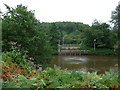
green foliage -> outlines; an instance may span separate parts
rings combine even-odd
[[[8,62],[12,62],[16,64],[15,65],[19,66],[27,71],[26,72],[26,73],[23,74],[28,74],[30,72],[34,69],[36,68],[33,68],[37,66],[32,65],[33,61],[33,60],[28,59],[30,58],[32,58],[27,55],[26,54],[26,53],[21,51],[18,47],[14,46],[13,45],[10,52],[3,52],[2,55],[2,61],[10,63]],[[40,64],[40,63],[39,62],[39,64]]]
[[[41,23],[35,18],[34,13],[33,11],[28,11],[26,6],[18,5],[17,6],[15,9],[5,5],[8,11],[4,14],[2,19],[3,21],[3,45],[3,51],[5,50],[9,50],[10,48],[9,42],[13,41],[18,43],[22,45],[22,49],[30,51],[29,55],[36,58],[36,60],[40,60],[35,63],[47,61],[51,56],[49,55],[53,54],[58,53],[58,43],[63,44],[80,44],[85,47],[86,46],[90,48],[93,48],[94,44],[94,39],[96,39],[95,45],[96,43],[96,48],[112,48],[117,47],[116,45],[118,41],[117,40],[117,35],[110,30],[110,26],[108,24],[104,23],[99,23],[97,20],[93,22],[92,26],[90,27],[89,25],[78,22],[64,22],[46,23]],[[41,57],[41,61],[40,59],[37,59]]]
[[[29,38],[32,38],[35,34],[36,33],[34,29],[37,22],[36,18],[34,17],[34,13],[32,11],[28,11],[27,9],[28,8],[22,5],[17,5],[17,7],[15,9],[10,7],[6,5],[5,5],[8,11],[3,15],[2,23],[3,25],[2,29],[3,33],[2,32],[3,36],[3,50],[4,50],[8,49],[7,50],[11,47],[7,47],[9,46],[8,43],[12,41],[19,43],[17,44],[21,44],[25,47],[27,43]]]
[[[40,24],[43,30],[44,28],[46,32],[50,32],[47,34],[51,36],[51,41],[52,41],[51,43],[56,45],[55,42],[58,44],[58,40],[60,40],[60,44],[63,44],[63,42],[66,44],[74,44],[78,43],[77,44],[82,42],[84,38],[84,35],[83,35],[85,31],[90,30],[90,26],[89,25],[78,22],[56,22],[52,23],[40,23],[39,26]],[[53,39],[52,37],[54,36],[54,40]],[[63,39],[64,36],[64,41]],[[54,43],[52,42],[54,41]]]
[[[37,62],[36,60],[35,63],[41,63],[45,62],[45,64],[47,60],[50,60],[52,52],[52,47],[50,45],[50,39],[46,33],[47,32],[42,31],[40,27],[39,29],[38,23],[39,23],[37,19],[35,18],[34,13],[33,11],[28,11],[26,6],[21,5],[17,5],[17,7],[15,9],[10,7],[5,4],[6,7],[8,11],[4,14],[3,15],[3,20],[2,18],[3,24],[3,29],[2,27],[3,35],[3,51],[10,51],[11,45],[10,43],[12,42],[16,42],[18,44],[16,45],[21,45],[21,50],[26,51],[26,50],[30,52],[31,53],[27,53],[27,55],[31,56],[35,58],[36,58]],[[37,58],[42,58],[40,59]]]
[[[25,62],[26,57],[24,56],[23,55],[20,50],[16,47],[12,46],[11,51],[11,52],[2,53],[3,60],[6,59],[10,62],[13,62],[17,64],[24,64]]]
[[[101,76],[103,78],[102,82],[107,84],[106,85],[106,86],[111,87],[115,85],[116,85],[120,84],[118,82],[118,72],[116,71],[112,71],[114,70],[110,69],[109,72],[105,72],[105,74]],[[115,72],[116,72],[116,73],[115,74]],[[117,75],[116,76],[116,74],[117,74]]]
[[[60,87],[65,88],[76,88],[85,87],[87,84],[90,89],[90,87],[93,88],[107,88],[115,86],[113,85],[118,85],[118,80],[117,82],[118,74],[112,71],[108,72],[105,73],[107,74],[103,74],[97,75],[97,73],[95,72],[91,73],[87,72],[89,73],[78,73],[73,71],[71,72],[66,72],[66,70],[55,69],[54,67],[53,71],[51,68],[50,72],[48,69],[48,72],[49,76],[52,76],[48,78],[51,82],[52,84],[48,87],[53,88],[58,88],[56,87],[62,88]],[[109,75],[109,77],[107,77],[108,73]],[[112,80],[114,81],[111,82],[111,80]],[[106,75],[107,78],[105,78]],[[110,82],[109,80],[110,79]]]
[[[4,81],[3,83],[3,87],[6,88],[31,88],[35,87],[36,83],[36,78],[33,77],[29,79],[28,80],[25,76],[17,74],[19,75],[14,77],[16,78],[11,79],[13,80],[11,81]],[[38,82],[37,81],[37,83],[38,83]]]
[[[120,51],[119,53],[119,50],[110,49],[104,48],[102,48],[98,49],[100,48],[95,48],[95,51],[94,48],[84,47],[80,47],[80,50],[88,50],[88,54],[92,54],[96,55],[94,54],[101,55],[119,55]]]
[[[114,44],[115,49],[119,49],[120,41],[119,34],[120,36],[120,6],[119,4],[113,12],[112,11],[111,20],[112,18],[111,23],[113,24],[113,28],[112,29],[114,34],[117,38],[116,39],[115,46]]]
[[[118,50],[114,51],[113,49],[95,49],[95,51],[92,47],[90,50],[89,48],[89,53],[95,54],[108,55],[119,55]]]
[[[48,38],[49,37],[44,34],[46,33],[40,32],[39,32],[37,36],[35,36],[31,39],[29,41],[28,47],[31,47],[29,48],[28,49],[29,53],[30,51],[29,56],[36,58],[34,59],[36,59],[35,63],[47,63],[48,61],[49,60],[50,60],[52,56],[51,55],[53,51],[52,47],[50,45]]]
[[[58,30],[56,25],[54,24],[56,23],[52,23],[51,25],[49,34],[51,39],[50,38],[50,42],[53,48],[55,54],[56,53],[57,53],[59,41],[60,41],[60,31]]]
[[[96,72],[90,73],[89,72],[83,73],[78,73],[74,71],[60,70],[60,68],[56,67],[55,66],[53,70],[52,68],[47,68],[46,71],[48,72],[38,72],[37,70],[38,75],[35,77],[31,77],[28,79],[24,76],[23,75],[19,75],[13,78],[12,81],[4,81],[3,84],[3,88],[36,88],[34,87],[39,88],[106,88],[113,87],[119,85],[118,80],[118,73],[113,71],[106,72],[105,74],[99,74],[99,76]]]
[[[58,45],[58,44],[60,40],[60,44],[66,43],[75,44],[81,44],[81,50],[88,48],[86,49],[90,51],[90,53],[101,54],[108,54],[108,55],[112,54],[117,55],[118,49],[113,52],[110,48],[117,47],[119,43],[119,41],[115,38],[117,38],[117,34],[111,31],[109,25],[105,23],[100,23],[96,20],[91,27],[88,25],[82,23],[68,22],[43,23],[41,23],[35,18],[34,13],[33,11],[28,11],[27,7],[22,5],[17,5],[16,9],[9,6],[5,4],[6,8],[7,8],[7,12],[3,14],[2,20],[3,42],[2,46],[3,46],[2,60],[5,60],[0,62],[3,63],[3,70],[6,77],[7,79],[9,75],[12,79],[12,80],[5,81],[3,77],[3,88],[102,88],[117,87],[119,84],[117,78],[118,80],[118,72],[114,71],[110,71],[105,73],[106,74],[97,74],[96,72],[88,73],[90,72],[83,73],[79,73],[74,71],[62,70],[58,67],[56,65],[53,69],[49,67],[42,71],[42,67],[37,66],[38,63],[43,63],[47,64],[51,58],[51,54],[57,53]],[[117,16],[120,14],[116,11],[120,8],[118,6],[117,9],[113,14],[112,19],[113,24],[114,22],[114,27],[118,28],[117,27],[119,18],[118,20]],[[94,39],[96,39],[95,46],[96,44],[96,48],[108,48],[110,49],[96,49],[95,51],[92,49],[94,44]],[[12,75],[13,73],[13,68],[19,71],[16,71],[17,75]],[[23,73],[21,69],[25,70],[27,72]],[[8,65],[6,64],[10,64],[11,61],[12,65]],[[29,53],[24,53],[24,51],[26,51]],[[18,72],[22,72],[19,75]],[[19,46],[19,48],[17,47],[15,46]],[[29,61],[32,60],[34,61]],[[32,67],[34,66],[35,68]],[[9,71],[4,71],[7,70]]]
[[[105,23],[99,23],[98,21],[96,22],[95,20],[91,28],[92,30],[89,31],[85,33],[86,36],[85,41],[85,45],[89,47],[93,47],[94,45],[95,42],[96,47],[97,48],[113,48],[115,42],[114,38],[114,34],[112,32],[109,28],[109,25]],[[94,39],[96,39],[96,41],[94,42]]]
[[[118,33],[120,22],[119,24],[120,18],[120,6],[119,4],[113,12],[112,10],[112,13],[111,20],[112,18],[111,23],[114,24],[113,30],[117,32]]]

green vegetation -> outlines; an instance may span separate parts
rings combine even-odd
[[[20,5],[16,5],[18,6],[14,9],[6,5],[6,7],[8,11],[4,14],[2,19],[3,27],[2,29],[3,33],[3,51],[10,51],[11,44],[12,45],[18,45],[22,51],[28,51],[27,56],[28,54],[31,58],[32,57],[36,58],[37,61],[35,61],[36,63],[45,62],[51,58],[52,50],[52,46],[50,44],[50,40],[49,35],[48,35],[44,32],[44,28],[43,31],[41,27],[40,29],[38,25],[39,23],[39,22],[34,16],[34,15],[33,11],[29,11],[28,12],[27,7]]]
[[[38,88],[36,89],[41,88],[118,88],[119,83],[118,82],[118,72],[116,71],[111,70],[108,72],[103,73],[105,74],[97,74],[96,72],[88,73],[90,72],[83,73],[75,72],[75,71],[61,70],[60,67],[54,66],[54,68],[46,67],[48,68],[43,68],[43,66],[41,65],[37,65],[32,62],[35,61],[31,58],[27,59],[24,57],[26,57],[25,55],[21,56],[20,52],[15,52],[16,50],[14,49],[13,51],[4,53],[3,52],[2,69],[3,67],[2,72],[3,72],[2,76],[3,88],[35,88],[33,89]],[[37,68],[39,69],[34,69]],[[24,58],[21,58],[22,57]]]
[[[34,13],[33,11],[29,11],[26,6],[21,5],[17,5],[17,7],[13,8],[5,4],[7,11],[6,13],[2,13],[2,37],[3,35],[2,42],[2,61],[0,61],[2,64],[2,74],[3,88],[118,88],[119,83],[118,82],[118,72],[116,71],[110,71],[103,74],[99,74],[99,76],[96,72],[90,73],[89,72],[83,73],[78,73],[74,71],[62,70],[59,67],[55,66],[55,68],[46,67],[49,63],[52,58],[52,55],[58,53],[58,43],[63,44],[63,43],[68,44],[79,44],[83,47],[88,47],[88,48],[80,48],[84,50],[88,49],[89,49],[90,53],[102,53],[116,55],[118,51],[119,47],[119,42],[117,38],[117,36],[118,28],[115,28],[116,26],[115,27],[111,29],[110,25],[106,23],[101,23],[96,20],[93,22],[92,26],[78,22],[62,22],[46,23],[42,23],[38,20],[35,18]],[[112,18],[114,25],[118,24],[118,18],[116,17],[117,13],[113,13]],[[95,43],[96,45],[96,51],[92,51],[94,50],[89,48],[93,48],[94,46],[94,40],[96,39]],[[112,51],[114,50],[115,52]]]
[[[80,50],[87,50],[86,54],[90,54],[91,56],[91,54],[96,55],[119,55],[120,54],[119,50],[116,50],[104,48],[96,48],[94,51],[94,48],[85,47],[81,47]]]
[[[96,54],[101,55],[99,54],[104,55],[119,55],[118,49],[117,51],[116,51],[109,49],[99,49],[93,50],[95,49],[90,49],[89,53],[94,54]]]
[[[109,24],[105,23],[101,23],[96,20],[95,19],[91,26],[87,25],[80,22],[64,22],[44,23],[40,23],[40,21],[35,18],[34,13],[33,11],[28,11],[27,7],[22,5],[17,5],[17,7],[15,8],[9,7],[9,6],[5,4],[7,11],[6,13],[3,13],[2,21],[3,27],[2,26],[3,41],[3,45],[2,43],[3,50],[1,51],[10,51],[10,49],[11,45],[16,44],[19,46],[22,46],[19,48],[23,51],[28,51],[27,55],[36,59],[35,63],[48,63],[51,58],[52,60],[52,54],[54,54],[58,53],[58,44],[78,44],[82,45],[79,47],[84,47],[93,48],[94,46],[94,39],[96,39],[95,44],[97,49],[114,49],[117,51],[119,44],[117,37],[117,33],[113,30],[109,28],[111,28]],[[114,22],[114,18],[111,19],[113,19]],[[114,17],[115,13],[113,16]]]

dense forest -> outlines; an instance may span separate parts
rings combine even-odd
[[[2,48],[3,46],[3,51],[9,51],[11,50],[11,46],[17,45],[20,49],[20,50],[24,52],[27,51],[30,53],[25,53],[31,57],[33,57],[37,60],[34,62],[38,63],[41,62],[45,62],[50,59],[52,54],[54,54],[58,52],[58,47],[59,41],[62,46],[63,42],[65,44],[81,44],[81,47],[89,48],[93,48],[93,43],[95,38],[96,40],[96,48],[100,48],[114,49],[118,49],[118,40],[117,36],[119,26],[118,28],[118,6],[115,11],[112,12],[111,21],[112,24],[114,24],[114,27],[112,27],[108,24],[104,22],[100,23],[98,20],[94,20],[92,24],[92,26],[90,26],[81,22],[54,22],[50,23],[44,22],[41,23],[40,21],[35,18],[34,11],[29,11],[26,6],[21,5],[17,5],[17,7],[15,8],[9,7],[9,6],[5,4],[7,11],[6,13],[2,13],[2,29],[3,43]]]

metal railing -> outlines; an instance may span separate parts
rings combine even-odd
[[[59,46],[65,46],[65,47],[69,46],[73,47],[72,46],[74,47],[82,45],[80,44],[64,44]]]

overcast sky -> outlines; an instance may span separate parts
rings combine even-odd
[[[47,22],[64,21],[79,22],[83,22],[83,23],[91,25],[91,24],[95,18],[96,19],[102,22],[109,22],[109,21],[111,17],[111,13],[115,8],[118,4],[119,0],[0,0],[0,8],[3,13],[4,11],[5,13],[6,9],[3,3],[4,3],[10,6],[11,7],[16,7],[16,5],[21,4],[22,4],[29,7],[27,8],[30,10],[35,10],[35,14],[36,18],[40,20],[42,22]]]

